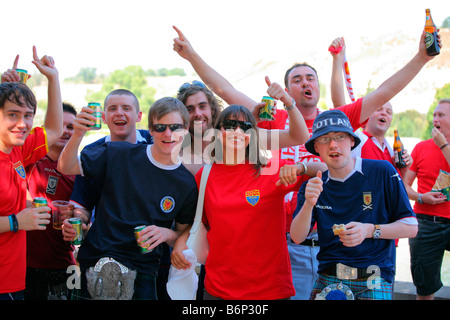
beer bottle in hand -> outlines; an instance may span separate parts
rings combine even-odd
[[[425,28],[424,28],[426,33],[425,36],[425,43],[426,47],[427,55],[431,56],[438,55],[440,52],[440,48],[437,39],[437,29],[433,21],[431,16],[430,9],[426,9],[426,19]]]
[[[394,131],[394,138],[395,138],[393,146],[394,156],[394,162],[396,167],[398,168],[402,168],[406,167],[406,163],[402,156],[403,156],[403,152],[404,148],[399,136],[398,131],[396,128]]]

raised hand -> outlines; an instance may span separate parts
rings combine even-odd
[[[174,38],[173,50],[178,53],[181,57],[189,61],[192,56],[195,52],[187,38],[184,35],[176,26],[173,26],[173,29],[177,32],[178,36],[177,38]]]
[[[33,59],[32,63],[36,66],[41,73],[49,79],[54,78],[58,76],[58,72],[55,66],[55,64],[54,59],[50,56],[45,55],[41,58],[38,57],[37,53],[36,46],[33,46]]]
[[[9,69],[2,74],[1,77],[1,83],[8,82],[18,82],[20,81],[20,77],[16,70],[18,65],[19,57],[19,55],[17,55],[14,61],[12,69]],[[31,76],[32,75],[28,75],[28,80]]]

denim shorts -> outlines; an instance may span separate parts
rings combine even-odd
[[[411,272],[414,284],[416,286],[418,295],[425,296],[433,294],[439,290],[443,285],[441,279],[441,268],[445,250],[450,250],[450,223],[440,223],[424,219],[418,218],[419,226],[417,237],[409,239],[411,262]]]

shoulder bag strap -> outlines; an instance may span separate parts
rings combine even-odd
[[[203,167],[203,169],[199,188],[198,199],[197,203],[196,212],[193,225],[190,230],[190,233],[194,233],[198,228],[202,220],[204,197],[204,196],[206,184],[212,165],[208,164]]]

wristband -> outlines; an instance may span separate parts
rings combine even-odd
[[[450,144],[446,143],[440,147],[441,150]]]
[[[18,222],[15,214],[13,214],[9,216],[10,227],[10,231],[13,231],[15,234],[18,230]]]
[[[292,98],[291,97],[292,101],[292,105],[289,107],[288,107],[285,105],[283,106],[285,110],[289,111],[293,109],[296,105],[295,100]]]
[[[302,175],[306,174],[307,170],[307,166],[304,162],[300,162],[298,163],[302,164],[302,165],[304,169],[304,173],[303,171]]]

